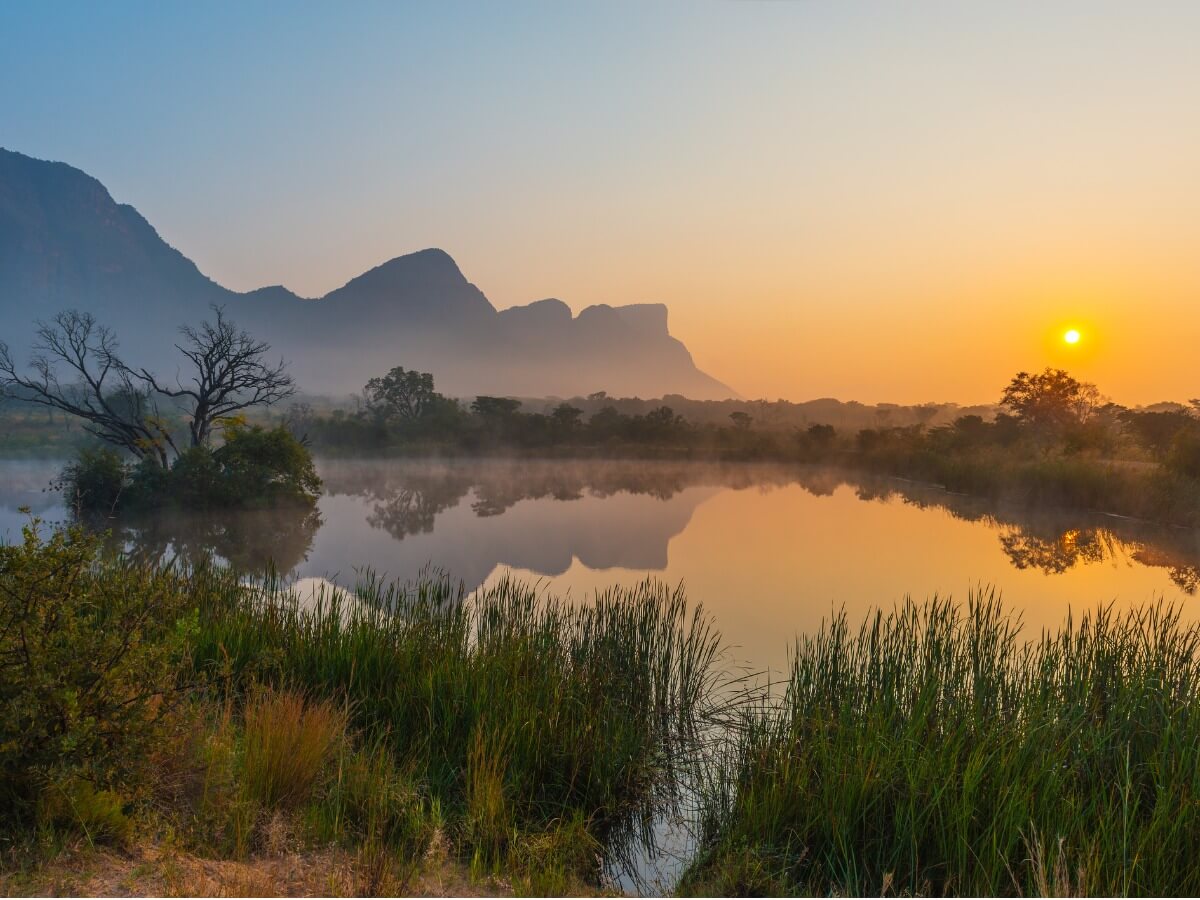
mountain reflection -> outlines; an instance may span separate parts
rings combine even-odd
[[[499,567],[522,569],[550,577],[561,575],[577,560],[589,569],[666,570],[670,541],[687,528],[697,507],[722,491],[770,491],[794,485],[816,498],[847,489],[867,503],[898,503],[937,511],[991,529],[1011,568],[1056,576],[1088,566],[1141,567],[1161,570],[1186,595],[1200,591],[1200,532],[1098,514],[1006,505],[945,491],[933,485],[817,467],[648,461],[462,460],[342,460],[319,463],[326,490],[318,511],[267,510],[225,515],[174,513],[98,526],[112,531],[112,539],[143,559],[173,557],[193,562],[212,552],[241,571],[260,572],[272,564],[282,573],[319,577],[343,572],[349,561],[405,578],[432,564],[474,588]],[[13,540],[29,506],[51,520],[66,516],[45,489],[58,464],[4,462],[0,490],[0,540]],[[736,547],[741,535],[731,532],[728,546]]]

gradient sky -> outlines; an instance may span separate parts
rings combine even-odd
[[[1015,370],[1062,364],[1127,404],[1200,396],[1195,355],[1200,332],[1200,3],[1093,3],[666,3],[194,4],[0,3],[0,146],[79,166],[137,208],[210,276],[236,290],[280,282],[305,295],[318,295],[399,253],[440,245],[500,308],[556,295],[577,310],[589,304],[663,301],[700,366],[751,397],[992,401]],[[1070,326],[1084,333],[1074,349],[1058,338]]]

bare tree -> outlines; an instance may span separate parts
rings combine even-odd
[[[72,310],[59,313],[48,323],[39,321],[28,374],[20,374],[8,346],[0,341],[0,386],[21,388],[24,400],[82,418],[85,430],[142,458],[165,467],[176,447],[157,406],[152,383],[142,374],[133,372],[119,357],[116,336],[87,313]],[[65,384],[59,370],[64,367],[69,379]]]
[[[187,325],[179,329],[185,340],[175,346],[194,365],[194,373],[187,383],[177,375],[175,387],[161,385],[146,369],[140,370],[139,377],[155,391],[189,404],[191,446],[206,445],[216,421],[253,406],[273,404],[294,395],[295,386],[283,360],[273,365],[265,361],[271,345],[254,338],[225,317],[223,307],[214,304],[215,322],[204,321],[197,329]]]

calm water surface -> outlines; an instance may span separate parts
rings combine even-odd
[[[1001,508],[925,485],[809,467],[608,462],[325,460],[318,465],[327,487],[316,514],[261,513],[211,518],[170,515],[124,533],[134,546],[149,553],[196,553],[210,548],[240,567],[258,571],[271,559],[297,579],[324,578],[350,585],[364,569],[407,580],[426,567],[446,570],[471,589],[511,574],[542,581],[548,589],[582,599],[601,588],[653,578],[685,583],[690,601],[705,604],[738,660],[755,669],[785,670],[791,642],[843,606],[855,621],[871,608],[939,593],[963,597],[978,585],[994,585],[1031,628],[1057,625],[1067,613],[1111,602],[1122,608],[1162,597],[1181,604],[1192,618],[1200,572],[1200,532],[1163,527],[1099,514]],[[17,539],[25,505],[50,521],[66,515],[58,495],[44,490],[60,465],[42,461],[0,461],[0,541]]]

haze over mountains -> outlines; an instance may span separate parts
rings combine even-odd
[[[233,292],[204,275],[191,260],[165,242],[133,206],[116,203],[100,181],[64,163],[47,162],[0,148],[0,336],[21,358],[30,344],[35,323],[69,307],[88,311],[116,332],[127,360],[169,373],[177,364],[172,348],[178,326],[208,317],[208,304],[223,304],[234,321],[270,343],[289,363],[302,389],[312,393],[343,394],[359,391],[367,379],[397,365],[433,372],[439,390],[450,395],[573,396],[603,390],[618,396],[658,397],[675,393],[702,400],[730,397],[735,393],[696,367],[686,347],[669,334],[665,304],[591,305],[575,316],[564,302],[552,298],[498,311],[444,250],[430,249],[392,259],[318,299],[304,299],[278,285],[244,293]]]

